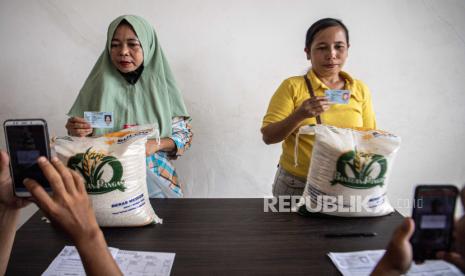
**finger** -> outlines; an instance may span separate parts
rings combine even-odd
[[[27,178],[25,179],[24,179],[23,183],[27,189],[28,189],[32,196],[34,202],[42,209],[46,212],[48,213],[51,207],[55,204],[52,199],[39,183],[37,181]]]
[[[408,241],[412,235],[414,231],[415,228],[413,220],[410,218],[405,218],[403,222],[395,231],[394,236],[394,240],[399,243],[401,242]]]
[[[90,124],[89,124],[85,122],[77,122],[72,124],[74,129],[82,129],[86,130],[91,129],[91,128]]]
[[[313,112],[315,116],[319,115],[329,109],[329,106],[327,105],[320,105],[312,108],[312,112]]]
[[[91,129],[91,125],[89,123],[85,122],[80,122],[82,123],[77,123],[80,128],[85,129]]]
[[[308,98],[302,102],[304,103],[316,101],[327,100],[327,97],[315,96],[316,97],[312,97]]]
[[[83,118],[77,117],[71,117],[68,121],[69,124],[72,125],[73,128],[89,128],[91,127],[89,123]]]
[[[328,105],[329,106],[330,104],[331,103],[326,100],[316,100],[310,103],[310,105],[314,108],[320,106]]]
[[[44,156],[38,158],[38,164],[44,174],[44,175],[49,182],[52,189],[55,194],[62,194],[66,191],[61,177],[57,171],[54,167]]]
[[[75,187],[77,192],[81,194],[85,194],[87,193],[86,190],[83,179],[80,174],[72,170],[70,171],[73,178]]]
[[[1,150],[0,153],[0,181],[4,182],[5,181],[10,177],[9,170],[9,157],[7,153],[5,151]]]
[[[92,133],[92,129],[73,129],[73,135],[75,136],[84,137]]]
[[[320,105],[323,107],[331,107],[334,103],[327,101],[322,101],[321,103],[320,101]]]
[[[53,157],[51,161],[54,166],[60,175],[62,179],[65,188],[67,192],[71,194],[75,194],[76,193],[76,189],[74,184],[74,180],[72,175],[69,170],[57,157]]]
[[[69,120],[70,122],[75,123],[83,122],[87,122],[84,118],[80,117],[70,117]]]
[[[406,238],[409,240],[413,234],[415,229],[415,224],[412,218],[406,218],[403,227],[404,232],[405,230]]]
[[[302,104],[302,108],[308,111],[315,111],[319,108],[324,109],[322,108],[325,104],[326,105],[329,103],[321,102],[307,102],[309,103]]]
[[[83,137],[88,135],[92,133],[93,129],[91,128],[75,128],[72,124],[69,126],[67,125],[66,127],[68,131],[69,135],[74,136]]]
[[[89,129],[85,128],[81,128],[83,129],[77,129],[77,130],[79,133],[87,135],[91,133],[92,132],[92,128],[87,128]]]
[[[322,108],[323,106],[323,111],[326,111],[330,109],[331,105],[332,104],[327,104],[329,105],[323,105]]]
[[[73,133],[72,124],[68,121],[65,126],[66,130],[67,128],[68,135],[73,135]]]
[[[16,198],[15,196],[14,203],[14,207],[18,209],[22,208],[28,205],[31,201],[26,198]]]
[[[453,264],[463,270],[463,269],[465,266],[465,262],[462,256],[459,254],[455,252],[447,252],[441,251],[436,254],[437,259],[441,259]]]
[[[73,128],[75,124],[79,122],[79,121],[76,117],[72,117],[68,119],[67,124],[68,125],[72,128]]]
[[[3,150],[0,150],[0,167],[1,169],[8,168],[9,164],[9,157],[7,153]]]
[[[326,97],[313,97],[312,99],[311,97],[311,102],[328,102],[328,98]]]

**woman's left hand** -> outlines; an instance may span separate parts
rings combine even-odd
[[[159,143],[158,144],[158,140],[149,139],[146,144],[146,156],[149,156],[159,151],[172,152],[170,151],[176,150],[176,146],[174,142],[171,138],[161,138]]]
[[[146,144],[146,156],[149,156],[159,151],[160,150],[160,146],[157,141],[158,140],[148,140]]]

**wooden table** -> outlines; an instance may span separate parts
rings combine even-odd
[[[154,225],[138,228],[108,228],[102,229],[110,246],[125,250],[168,252],[177,253],[171,275],[339,275],[337,270],[326,255],[330,251],[339,252],[385,248],[395,227],[401,223],[403,217],[397,213],[388,216],[376,218],[353,218],[305,217],[295,213],[282,213],[264,212],[264,199],[155,199],[150,201],[156,212],[165,222],[161,225]],[[42,214],[38,211],[17,233],[8,269],[6,275],[41,275],[65,245],[72,245],[71,241],[64,233],[41,220]],[[341,232],[361,231],[378,233],[377,237],[353,238],[325,238],[323,234],[336,231]]]

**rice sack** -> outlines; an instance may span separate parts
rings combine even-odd
[[[299,206],[305,205],[307,210],[311,212],[319,212],[331,215],[345,217],[358,217],[381,216],[386,215],[394,211],[387,198],[387,189],[389,177],[395,157],[400,145],[400,137],[383,131],[375,130],[355,130],[323,125],[301,127],[297,136],[295,160],[297,160],[297,149],[298,137],[303,134],[316,135],[306,185]]]
[[[150,126],[138,126],[133,128],[126,129],[116,132],[106,134],[100,137],[61,137],[55,138],[54,145],[58,158],[70,168],[78,172],[83,176],[87,192],[90,197],[99,226],[141,226],[154,223],[162,223],[161,219],[157,217],[149,201],[146,182],[146,145],[147,137],[154,134],[154,128]]]

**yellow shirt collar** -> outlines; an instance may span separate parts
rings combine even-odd
[[[310,69],[307,74],[307,76],[311,82],[312,86],[312,87],[315,91],[321,87],[324,90],[330,90],[330,88],[321,81],[316,75],[312,69]],[[345,79],[347,85],[347,89],[350,89],[354,82],[354,80],[347,72],[341,71],[340,74],[341,77]]]

